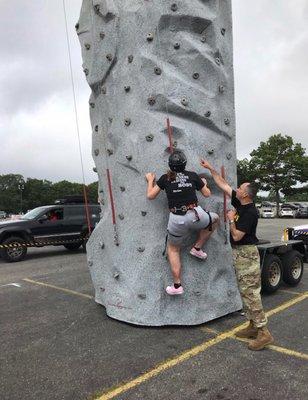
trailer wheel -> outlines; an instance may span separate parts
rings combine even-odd
[[[268,254],[265,258],[261,274],[262,290],[267,293],[272,293],[276,291],[279,287],[281,283],[282,277],[282,262],[278,256],[272,254]]]
[[[284,255],[282,259],[283,271],[283,281],[287,284],[291,286],[295,286],[301,281],[304,269],[303,262],[303,258],[301,254],[297,251],[296,250],[292,250]]]

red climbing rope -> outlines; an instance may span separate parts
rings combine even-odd
[[[116,224],[115,209],[113,194],[112,189],[111,177],[110,170],[108,169],[106,170],[107,172],[108,187],[109,193],[111,206],[112,216],[112,222],[114,226]]]
[[[83,186],[84,200],[84,204],[85,208],[86,216],[88,230],[89,236],[91,233],[91,223],[90,219],[89,206],[87,192],[85,184]]]
[[[224,192],[223,196],[223,200],[224,216],[224,222],[226,225],[227,219],[227,202],[226,193]],[[221,168],[221,175],[224,180],[225,178],[225,169],[223,165]]]
[[[173,153],[173,149],[172,132],[172,126],[171,128],[169,117],[167,117],[167,128],[169,140],[169,150],[171,154]]]

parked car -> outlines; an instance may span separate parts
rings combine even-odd
[[[279,213],[279,217],[283,218],[284,217],[290,218],[294,218],[295,212],[295,210],[290,209],[292,208],[286,207],[284,207],[280,209]]]
[[[302,206],[298,208],[295,214],[295,217],[298,218],[308,218],[308,206]]]
[[[8,216],[7,215],[5,211],[0,211],[0,219],[4,219]]]
[[[76,205],[61,204],[57,205],[44,206],[36,208],[15,220],[9,220],[0,222],[0,254],[3,259],[8,262],[15,262],[23,260],[26,256],[28,247],[57,246],[62,245],[67,249],[71,251],[77,250],[80,246],[84,244],[88,237],[88,229],[85,208],[84,204]],[[90,217],[90,230],[92,231],[100,218],[100,205],[89,205]]]
[[[276,215],[275,209],[269,208],[261,208],[259,212],[260,213],[260,217],[263,218],[274,218]]]

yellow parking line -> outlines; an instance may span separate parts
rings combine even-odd
[[[199,354],[225,340],[232,337],[237,332],[247,326],[247,322],[246,322],[230,330],[220,334],[213,338],[189,350],[185,351],[179,355],[163,362],[147,372],[142,374],[136,378],[122,384],[115,388],[108,390],[95,400],[109,400],[135,387],[169,369]],[[273,315],[295,304],[300,302],[308,297],[308,292],[307,292],[300,296],[280,305],[267,313],[268,316]]]
[[[304,293],[305,292],[301,292],[295,291],[292,289],[293,290],[283,289],[279,289],[278,292],[282,292],[289,293],[296,295],[300,295]]]
[[[68,289],[56,286],[42,282],[38,281],[36,281],[26,278],[24,278],[23,281],[37,285],[38,285],[51,288],[54,289],[70,294],[75,295],[86,298],[93,300],[93,296],[86,294],[78,292]]]

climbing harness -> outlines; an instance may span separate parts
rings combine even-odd
[[[194,210],[199,221],[200,219],[197,212],[196,213],[195,207],[199,206],[198,205],[197,203],[191,203],[193,204],[186,205],[179,207],[174,207],[169,209],[171,213],[178,215],[184,215],[190,210]]]

